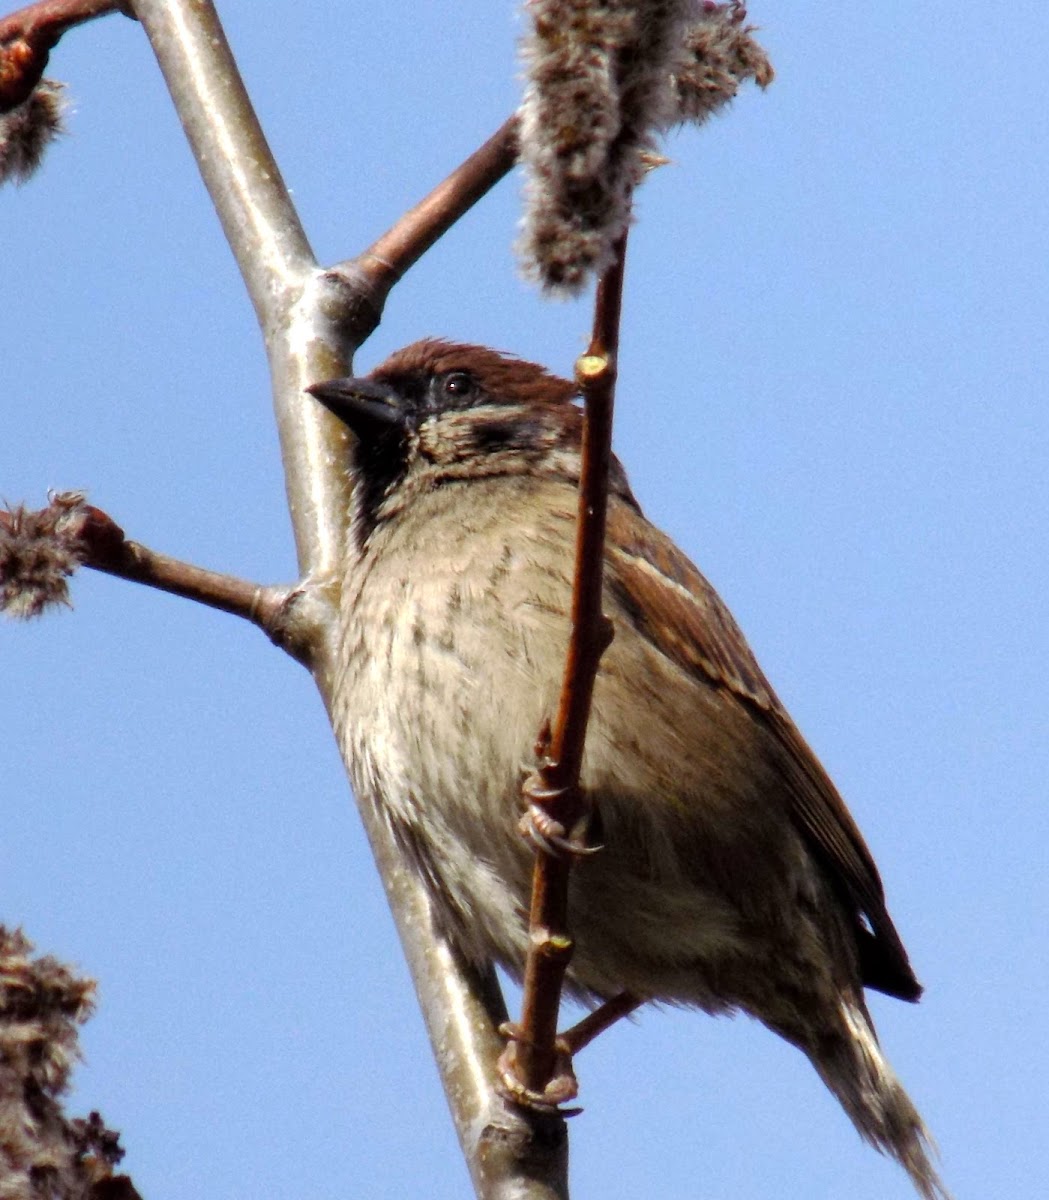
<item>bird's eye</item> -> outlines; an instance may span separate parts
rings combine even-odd
[[[455,371],[450,373],[443,379],[442,390],[445,397],[460,399],[470,396],[476,390],[476,385],[472,376],[464,371]]]

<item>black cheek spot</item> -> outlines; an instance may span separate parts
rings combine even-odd
[[[529,419],[518,420],[508,419],[500,420],[496,419],[478,423],[474,431],[474,446],[479,453],[490,453],[507,449],[529,449],[539,444],[545,428],[541,422]]]

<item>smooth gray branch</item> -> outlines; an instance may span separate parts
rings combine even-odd
[[[349,510],[350,489],[345,428],[302,392],[307,384],[349,374],[352,354],[374,326],[378,313],[370,313],[350,279],[319,269],[245,90],[211,0],[136,0],[135,10],[151,42],[205,182],[237,261],[263,331],[272,375],[274,401],[300,570],[312,582],[311,596],[326,597],[332,613],[337,609],[340,558]],[[393,909],[458,1132],[478,1195],[485,1200],[564,1200],[567,1195],[567,1141],[562,1123],[525,1115],[499,1098],[495,1090],[495,1062],[500,1045],[495,1029],[506,1014],[494,978],[484,979],[463,968],[432,924],[429,895],[380,813],[361,805],[361,814]],[[321,638],[310,656],[313,674],[330,714],[338,684],[333,635]]]

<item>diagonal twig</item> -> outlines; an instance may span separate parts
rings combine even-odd
[[[512,169],[517,159],[519,119],[515,113],[498,130],[445,179],[361,254],[332,268],[328,274],[347,282],[367,304],[377,325],[389,292],[410,267],[477,202]]]

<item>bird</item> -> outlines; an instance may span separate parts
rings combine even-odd
[[[645,516],[615,455],[610,469],[602,605],[614,634],[598,668],[579,781],[594,812],[590,839],[601,851],[581,857],[571,875],[568,912],[575,946],[565,988],[584,1003],[602,1003],[624,994],[715,1014],[747,1013],[805,1054],[865,1140],[900,1163],[924,1200],[948,1198],[931,1160],[931,1137],[881,1049],[863,996],[866,987],[912,1002],[923,992],[888,911],[879,869],[844,801],[777,697],[727,607],[689,558]],[[577,385],[530,361],[481,346],[427,337],[394,353],[367,376],[323,381],[306,389],[352,431],[346,465],[354,486],[343,554],[333,717],[356,796],[381,814],[430,891],[444,934],[468,962],[498,964],[519,979],[526,955],[534,849],[520,835],[523,774],[534,761],[537,732],[557,706],[569,629],[583,416]]]

